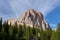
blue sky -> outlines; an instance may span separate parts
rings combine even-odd
[[[45,17],[47,21],[48,23],[49,21],[49,23],[53,29],[56,28],[57,24],[60,23],[60,6],[57,7],[47,14]]]
[[[12,18],[17,18],[21,16],[24,12],[32,8],[38,11],[42,12],[42,13],[47,21],[54,30],[56,28],[56,24],[59,23],[60,23],[60,0],[0,0],[0,17],[2,17],[4,21],[5,20]]]

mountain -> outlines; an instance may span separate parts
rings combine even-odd
[[[22,16],[17,19],[10,19],[8,20],[8,24],[12,23],[10,24],[13,25],[15,24],[16,21],[18,25],[23,25],[25,23],[28,28],[28,26],[33,27],[34,25],[34,27],[45,30],[50,27],[48,23],[46,21],[41,12],[36,11],[33,9],[31,9],[29,10],[22,15]]]

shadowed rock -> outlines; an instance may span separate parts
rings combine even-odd
[[[25,22],[26,26],[29,26],[33,28],[33,26],[40,29],[47,30],[45,29],[49,28],[49,26],[42,14],[41,12],[38,12],[33,9],[31,9],[29,10],[22,15],[21,17],[15,20],[12,19],[10,20],[8,20],[8,24],[13,23],[14,25],[13,21],[14,23],[16,21],[18,25],[23,25]],[[12,20],[12,22],[10,21]]]

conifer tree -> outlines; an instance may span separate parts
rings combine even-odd
[[[16,21],[14,26],[13,24],[13,40],[17,40],[18,38],[17,39],[18,27],[17,23]]]
[[[57,32],[53,30],[52,32],[51,39],[52,40],[58,40],[58,36]]]
[[[4,31],[4,39],[7,40],[9,39],[9,28],[8,21],[3,23]],[[6,35],[7,35],[7,36],[6,37]]]
[[[2,16],[0,19],[0,33],[2,29]]]
[[[0,19],[0,39],[2,40],[2,16]]]
[[[51,40],[51,36],[52,32],[51,28],[47,28],[46,31],[46,35],[45,33],[46,37],[46,40]]]
[[[58,36],[58,40],[60,40],[60,23],[58,24],[57,25],[57,30],[56,31]]]
[[[21,24],[20,26],[19,24],[19,28],[18,32],[19,30],[18,35],[18,40],[23,40],[23,37],[24,31]]]

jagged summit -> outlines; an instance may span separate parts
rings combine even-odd
[[[8,20],[8,24],[12,23],[11,24],[13,25],[16,21],[18,25],[23,25],[25,22],[26,26],[28,26],[33,27],[34,24],[34,27],[35,27],[45,30],[48,28],[49,28],[49,26],[42,14],[41,12],[38,12],[33,9],[31,9],[26,12],[19,18],[15,20],[10,19],[12,20]]]

